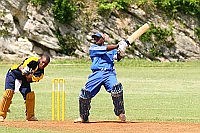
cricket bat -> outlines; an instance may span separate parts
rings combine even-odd
[[[146,23],[137,30],[130,36],[129,36],[127,40],[128,40],[130,44],[132,43],[144,33],[150,28],[149,24],[147,23]]]
[[[146,23],[137,30],[130,36],[127,38],[128,42],[131,44],[132,43],[144,33],[150,28],[149,24],[147,23]],[[126,49],[128,46],[127,42],[123,40],[119,42],[118,45],[119,45],[118,49],[120,52],[120,56],[123,57],[124,57]]]

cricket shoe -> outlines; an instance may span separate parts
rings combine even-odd
[[[29,118],[26,118],[26,121],[38,121],[38,119],[34,116],[33,116]]]
[[[87,121],[84,120],[80,117],[76,119],[75,118],[74,123],[88,123],[89,122],[89,118]]]
[[[122,113],[118,116],[121,121],[121,122],[125,122],[126,120],[126,115]]]
[[[2,116],[0,116],[0,122],[4,122],[4,117]]]

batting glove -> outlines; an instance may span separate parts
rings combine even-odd
[[[20,71],[22,71],[22,75],[28,75],[32,73],[32,68],[30,68],[27,66]]]
[[[129,41],[127,40],[123,40],[118,43],[119,47],[118,48],[118,52],[120,55],[120,56],[124,57],[125,55],[126,48],[130,45]]]

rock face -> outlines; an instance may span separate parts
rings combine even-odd
[[[16,1],[12,0],[2,0],[4,1],[0,1],[0,30],[1,34],[0,39],[0,51],[1,49],[0,55],[2,59],[6,59],[13,60],[18,57],[31,56],[37,54],[41,54],[45,51],[51,53],[52,55],[55,54],[53,51],[58,51],[60,48],[57,37],[53,34],[53,31],[55,31],[55,27],[54,20],[50,13],[41,11],[41,14],[37,8],[33,6],[25,0],[20,0]],[[42,10],[41,6],[40,9]]]
[[[0,3],[0,59],[14,60],[17,58],[23,58],[45,52],[49,53],[54,57],[60,56],[59,51],[61,49],[56,33],[58,30],[63,37],[67,34],[73,35],[81,44],[75,52],[80,56],[87,56],[88,48],[90,44],[91,34],[96,31],[106,32],[110,37],[111,42],[116,42],[130,35],[135,31],[137,26],[145,23],[146,22],[150,22],[156,26],[166,29],[172,29],[173,34],[173,38],[169,38],[169,42],[173,39],[175,45],[169,48],[165,46],[161,48],[163,55],[162,57],[153,58],[162,61],[181,61],[199,59],[200,57],[200,42],[194,31],[195,28],[200,26],[198,19],[182,15],[175,20],[169,20],[160,13],[147,13],[139,7],[132,5],[127,12],[115,12],[106,17],[102,17],[97,14],[97,8],[94,1],[88,1],[82,4],[88,5],[79,11],[79,15],[73,23],[69,25],[59,23],[55,21],[49,3],[44,6],[34,6],[26,0],[2,0]],[[128,57],[150,58],[151,60],[152,58],[148,53],[149,48],[152,45],[148,43],[144,44],[138,39],[135,43],[136,47]]]

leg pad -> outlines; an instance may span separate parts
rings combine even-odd
[[[111,92],[111,96],[113,101],[114,109],[115,114],[118,116],[121,114],[125,114],[124,106],[123,95],[123,88],[121,83],[117,83],[119,84],[114,85],[112,90]]]
[[[26,95],[26,103],[25,101],[26,107],[26,120],[28,120],[32,118],[33,116],[34,118],[35,113],[34,115],[35,101],[35,95],[34,91],[30,92]]]
[[[90,105],[91,101],[91,93],[88,91],[84,89],[82,89],[79,97],[79,110],[80,116],[83,120],[83,121],[87,122],[88,121],[89,111],[91,107]]]
[[[0,116],[1,116],[5,119],[9,108],[12,100],[13,94],[14,96],[14,91],[10,89],[9,89],[5,90],[5,91],[3,95],[3,97],[0,103]]]

